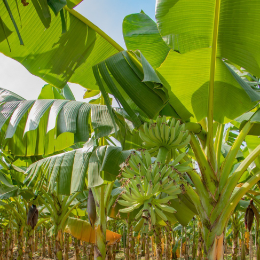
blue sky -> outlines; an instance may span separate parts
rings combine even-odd
[[[122,21],[126,15],[139,12],[142,10],[153,19],[155,15],[155,4],[156,0],[90,0],[83,0],[83,2],[74,9],[87,18],[105,32],[123,47],[125,47],[122,34]],[[30,74],[21,64],[5,56],[0,53],[0,87],[8,89],[22,96],[27,99],[37,99],[43,85],[46,84],[43,80]],[[75,84],[70,84],[73,92],[77,100],[82,101],[84,90],[82,87]]]
[[[122,34],[122,22],[125,16],[134,13],[138,13],[142,10],[153,19],[155,15],[155,0],[94,0],[84,0],[80,5],[75,8],[75,10],[82,14],[95,24],[123,47],[125,47]]]

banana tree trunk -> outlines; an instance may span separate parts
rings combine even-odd
[[[34,242],[35,240],[34,247],[34,252],[37,252],[38,250],[38,233],[39,233],[36,229],[34,232],[34,238],[35,236]]]
[[[68,260],[69,245],[69,234],[67,233],[65,233],[65,237],[64,250],[64,260]]]
[[[25,250],[26,259],[32,260],[33,258],[33,237],[34,231],[30,225],[27,225],[26,236],[26,252]]]
[[[125,252],[125,259],[128,260],[129,260],[129,242],[130,226],[131,224],[129,219],[127,219],[127,228],[126,237]]]
[[[3,246],[2,242],[3,238],[3,230],[4,229],[0,228],[0,260],[4,259],[3,258],[3,251],[2,246]]]
[[[55,255],[57,260],[63,260],[62,248],[63,246],[63,235],[61,230],[59,230],[55,235]]]
[[[51,241],[51,237],[49,236],[47,236],[47,240],[48,252],[48,257],[51,258],[52,256]]]
[[[243,237],[241,240],[241,258],[239,259],[243,260],[246,260],[246,247]]]
[[[75,258],[76,260],[80,260],[81,259],[80,255],[79,246],[79,240],[76,238],[72,239],[74,240],[74,244],[75,254]]]
[[[232,260],[236,260],[238,259],[237,254],[238,256],[238,243],[239,229],[239,225],[238,214],[236,213],[234,213],[231,219],[232,219],[233,236],[233,241],[232,256]]]
[[[237,254],[238,256],[238,230],[235,230],[234,233],[233,241],[232,256],[232,260],[236,260],[238,259]]]
[[[212,246],[207,250],[206,255],[206,260],[223,260],[224,252],[224,247],[223,242],[224,238],[224,234],[223,233],[219,236],[215,236],[214,238],[214,242]]]
[[[253,258],[253,240],[252,235],[252,231],[251,229],[250,234],[249,249],[249,259],[252,260]]]
[[[161,238],[162,240],[161,231],[161,227],[157,225],[155,225],[154,228],[155,241],[156,245],[156,260],[162,260],[162,245]]]
[[[23,258],[23,227],[19,226],[18,227],[18,231],[17,229],[18,237],[18,241],[17,246],[18,246],[17,250],[18,256],[17,255],[17,260],[22,260]]]
[[[13,230],[11,227],[10,230],[8,245],[8,259],[11,260],[13,259],[13,242],[14,244],[13,239]]]
[[[86,248],[87,250],[87,245],[85,241],[84,240],[82,244],[83,246],[83,259],[86,259],[87,252]]]
[[[134,226],[130,225],[129,236],[129,256],[130,260],[135,260],[136,258],[135,259],[136,254],[135,249],[135,241],[133,235],[133,227]]]
[[[166,243],[165,258],[166,260],[170,260],[171,258],[172,241],[172,236],[170,230],[170,228],[168,227],[166,227]]]
[[[45,234],[46,230],[45,226],[43,226],[42,231],[42,256],[45,257],[46,255],[46,238]]]
[[[193,236],[192,251],[192,259],[195,259],[196,257],[197,244],[196,241],[196,226],[195,224],[196,220],[197,219],[193,218]]]
[[[94,259],[97,260],[105,260],[106,256],[106,216],[104,200],[104,186],[103,184],[100,188],[100,205],[99,209],[100,223],[97,227],[96,230],[96,243],[94,251]]]
[[[145,260],[149,260],[150,256],[150,244],[149,246],[150,242],[150,238],[147,232],[145,235]]]

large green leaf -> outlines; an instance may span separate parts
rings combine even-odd
[[[172,51],[171,50],[165,61],[158,70],[159,71],[163,85],[169,89],[170,102],[176,111],[182,118],[187,120],[192,113],[195,116],[194,121],[198,121],[207,116],[208,108],[208,95],[210,67],[211,62],[210,57],[211,53],[210,49],[203,48],[182,54]],[[216,61],[216,70],[214,92],[214,119],[221,123],[227,122],[237,117],[247,111],[251,109],[254,104],[244,90],[237,81],[223,61],[219,57]]]
[[[210,116],[209,121],[215,120],[221,123],[229,121],[242,114],[254,106],[254,102],[260,99],[259,94],[235,74],[230,67],[225,64],[224,59],[244,68],[254,75],[260,77],[260,34],[254,32],[260,25],[258,17],[260,9],[260,3],[256,0],[250,1],[234,0],[211,1],[205,0],[157,0],[156,17],[159,30],[166,43],[173,49],[159,69],[163,84],[168,87],[170,98],[170,103],[179,115],[187,120],[190,113],[196,116],[194,120],[198,121],[205,117]]]
[[[258,0],[245,1],[241,0],[222,0],[220,4],[218,31],[218,52],[217,56],[221,58],[225,58],[238,65],[245,68],[260,78],[260,70],[259,66],[260,58],[260,34],[254,30],[260,26],[260,20],[257,18],[260,10],[260,4]],[[172,49],[177,50],[181,53],[185,53],[196,49],[212,47],[212,38],[214,27],[215,5],[217,1],[199,0],[195,1],[191,0],[157,0],[156,17],[160,33]]]
[[[19,8],[22,22],[22,26],[18,28],[25,46],[21,46],[15,33],[10,34],[8,30],[8,40],[11,47],[11,52],[6,40],[0,42],[0,51],[4,54],[16,60],[22,64],[33,74],[40,77],[47,82],[61,88],[69,81],[79,84],[90,89],[98,89],[91,67],[123,49],[102,31],[85,18],[72,9],[65,7],[62,9],[65,17],[67,32],[62,34],[62,19],[51,12],[42,4],[48,1],[34,1],[25,7]],[[14,27],[2,0],[0,3],[0,16],[6,27],[14,32]],[[19,20],[19,15],[15,1],[9,1],[10,9],[17,24]],[[61,9],[67,1],[59,1],[53,0],[48,2],[57,12]],[[71,0],[69,6],[71,7],[79,2],[78,0]],[[5,38],[4,31],[0,29],[0,39]]]
[[[122,105],[136,126],[140,126],[140,123],[136,117],[134,110],[140,111],[150,118],[154,118],[166,104],[168,100],[167,90],[161,85],[161,82],[156,73],[142,54],[135,54],[124,51],[115,55],[114,55],[103,62],[95,66],[95,75],[101,90],[104,93],[103,80],[109,90]]]
[[[119,147],[102,146],[97,148],[87,147],[48,157],[31,164],[27,171],[28,175],[26,180],[28,186],[32,186],[36,189],[40,188],[44,181],[48,183],[48,190],[52,192],[56,191],[60,194],[69,195],[77,191],[82,191],[87,183],[89,187],[93,187],[101,185],[104,181],[113,181],[119,173],[121,163],[124,162],[129,155],[131,151],[124,151]]]
[[[156,23],[148,16],[142,12],[137,14],[132,14],[125,17],[123,23],[123,34],[127,49],[132,50],[140,50],[142,53],[152,66],[156,68],[159,67],[166,57],[170,49],[163,40],[158,30]]]
[[[35,101],[30,101],[24,100],[18,101],[2,102],[0,108],[0,128],[2,135],[1,145],[16,155],[23,156],[28,156],[50,154],[64,149],[78,142],[87,142],[92,132],[94,132],[96,138],[107,136],[115,132],[115,127],[106,106],[98,105],[94,105],[82,102],[64,100],[40,99]],[[0,89],[0,100],[17,100],[19,96],[14,96],[13,94]],[[121,111],[121,109],[115,109],[115,111]]]

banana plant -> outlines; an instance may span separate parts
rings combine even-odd
[[[259,78],[260,74],[259,63],[259,33],[254,33],[254,41],[252,41],[252,29],[260,26],[258,17],[260,6],[257,0],[250,1],[214,0],[200,0],[195,2],[191,0],[157,0],[156,9],[156,23],[143,13],[130,16],[124,20],[124,31],[126,43],[128,50],[114,55],[94,66],[93,71],[102,95],[106,98],[106,92],[112,93],[125,109],[133,122],[140,125],[134,113],[136,109],[143,117],[153,118],[159,114],[179,119],[183,122],[193,123],[194,128],[189,128],[191,139],[189,152],[199,168],[188,173],[192,185],[183,184],[186,192],[195,206],[203,226],[203,236],[205,244],[205,252],[209,260],[216,260],[223,259],[223,244],[224,230],[231,215],[240,200],[260,179],[259,171],[256,167],[248,181],[236,190],[236,186],[243,174],[259,155],[259,142],[255,142],[256,146],[244,159],[240,160],[237,168],[232,171],[233,166],[237,159],[237,154],[246,138],[259,122],[258,113],[252,110],[260,99],[259,93],[244,81],[232,68],[229,64],[234,64]],[[224,137],[225,125],[251,109],[253,113],[239,125],[239,133],[224,158],[221,153]],[[90,81],[90,89],[98,87],[93,83],[93,76]],[[84,72],[79,75],[75,73],[79,83]],[[52,71],[56,72],[57,66],[51,66]],[[58,84],[62,74],[58,73],[57,80]],[[106,103],[109,108],[109,98]],[[100,62],[99,55],[96,62]],[[17,53],[16,57],[22,56]],[[21,61],[27,60],[22,57]]]
[[[259,42],[253,42],[248,39],[231,36],[230,42],[226,36],[235,28],[239,35],[246,35],[259,21],[256,17],[260,7],[256,1],[249,3],[239,1],[236,14],[233,7],[236,3],[230,0],[221,1],[215,0],[210,2],[202,0],[198,2],[184,1],[158,0],[156,4],[156,23],[143,13],[131,15],[125,18],[123,26],[126,44],[129,50],[115,55],[95,66],[98,73],[96,77],[101,91],[112,93],[126,109],[135,86],[129,86],[124,82],[137,80],[130,72],[131,68],[141,79],[143,83],[152,79],[153,84],[150,88],[168,89],[169,99],[159,113],[179,119],[183,122],[194,122],[196,127],[190,130],[191,140],[190,153],[200,169],[188,172],[194,190],[190,185],[184,184],[186,192],[196,207],[203,226],[203,235],[207,260],[223,259],[223,246],[224,230],[231,215],[240,200],[260,179],[259,170],[255,169],[252,176],[239,189],[235,189],[239,179],[260,154],[259,142],[255,142],[256,146],[244,159],[240,160],[237,168],[232,172],[234,162],[238,162],[237,155],[254,124],[258,124],[258,111],[252,110],[260,99],[259,93],[244,81],[228,64],[234,64],[239,68],[243,67],[248,72],[259,77],[260,73],[259,67],[253,65],[259,63],[259,50]],[[222,152],[225,129],[225,125],[250,110],[254,112],[240,125],[237,137],[223,159]],[[113,77],[117,80],[119,87],[127,92],[128,97],[120,96],[116,91]],[[240,49],[247,50],[247,55],[253,58],[245,60]],[[256,18],[249,19],[244,14],[245,10]],[[121,72],[125,75],[124,79],[120,78]],[[242,105],[236,105],[239,99]],[[135,102],[137,106],[141,107],[140,103]],[[260,38],[260,33],[255,38]],[[196,31],[192,30],[196,25]]]
[[[186,147],[189,143],[191,139],[189,132],[185,127],[185,124],[180,125],[180,121],[174,119],[167,121],[165,116],[163,117],[157,117],[156,122],[145,123],[143,129],[139,131],[140,137],[144,141],[144,145],[148,150],[143,151],[140,156],[137,152],[133,152],[122,167],[122,176],[125,178],[122,185],[126,192],[120,194],[123,200],[118,200],[118,203],[127,208],[119,209],[119,213],[129,213],[137,209],[135,216],[136,223],[135,230],[140,229],[144,223],[148,226],[151,224],[154,232],[157,251],[156,254],[158,260],[162,259],[161,232],[160,221],[170,227],[170,222],[177,222],[172,214],[177,212],[173,206],[169,206],[172,200],[177,198],[178,194],[180,194],[185,182],[185,173],[192,170],[189,160],[181,162],[184,157],[188,157],[186,153],[180,150]],[[158,154],[153,163],[150,153]]]
[[[55,255],[57,259],[62,260],[63,258],[62,250],[63,248],[63,232],[65,228],[67,220],[71,213],[73,209],[75,209],[81,202],[76,200],[76,197],[80,194],[77,192],[69,196],[64,196],[53,193],[48,193],[42,188],[39,192],[39,201],[45,206],[48,211],[50,215],[50,220],[52,224],[52,227],[50,232],[54,234],[55,238]]]

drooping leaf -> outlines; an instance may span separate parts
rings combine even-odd
[[[28,185],[38,189],[45,179],[49,184],[48,188],[49,192],[58,191],[59,194],[68,195],[78,191],[83,191],[87,182],[89,187],[93,187],[101,185],[105,181],[115,180],[118,173],[119,175],[120,165],[129,155],[131,151],[124,151],[119,147],[103,146],[92,149],[91,147],[87,149],[87,147],[48,157],[31,164],[27,170],[28,175],[25,181]],[[102,171],[105,174],[101,175]]]
[[[83,241],[90,243],[95,244],[95,234],[96,232],[87,221],[75,218],[68,218],[67,225],[65,228],[65,232],[70,234],[80,240]],[[116,233],[109,230],[106,230],[106,244],[108,245],[112,245],[119,241],[121,239],[121,235]]]
[[[146,70],[143,69],[143,65],[133,53],[129,53],[124,51],[113,56],[98,65],[98,69],[110,91],[123,106],[129,115],[133,114],[132,102],[137,106],[139,111],[147,115],[148,117],[153,118],[166,104],[168,100],[167,94],[162,86],[158,87],[158,83],[160,80],[157,76],[155,71],[146,63]],[[143,82],[146,75],[148,79],[147,82]],[[135,118],[132,120],[138,125]],[[149,72],[149,75],[145,74]]]
[[[78,142],[87,142],[93,130],[95,134],[95,138],[100,138],[115,133],[115,126],[109,114],[106,106],[96,105],[92,105],[87,103],[75,101],[46,99],[35,100],[27,101],[26,100],[5,102],[0,107],[0,127],[2,134],[2,145],[8,150],[17,155],[34,155],[51,154],[66,148]],[[7,91],[1,89],[0,100],[4,101],[15,100],[19,100],[18,97]],[[48,96],[56,95],[55,88],[48,86],[44,86],[41,96],[44,98]],[[116,109],[114,110],[119,112],[123,109]]]
[[[19,30],[24,43],[22,48],[17,40],[17,35],[11,34],[8,38],[12,50],[11,53],[5,40],[0,43],[0,51],[6,55],[16,60],[26,67],[31,73],[60,88],[64,87],[67,82],[73,82],[92,89],[98,89],[91,67],[123,49],[103,32],[84,17],[72,9],[65,7],[62,9],[64,13],[64,19],[66,20],[67,32],[62,34],[61,30],[62,26],[62,22],[59,16],[51,15],[51,18],[47,18],[47,13],[43,10],[47,1],[39,1],[45,3],[41,5],[36,0],[32,4],[20,9],[23,25]],[[13,24],[2,0],[0,3],[0,16],[6,25],[10,30],[14,29]],[[57,13],[66,3],[66,1],[52,0],[48,2]],[[9,1],[10,7],[15,20],[19,20],[19,16],[16,10],[16,6],[15,1]],[[70,7],[80,2],[77,0],[70,0]],[[38,8],[35,7],[36,3],[38,4]]]

